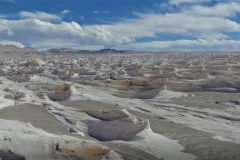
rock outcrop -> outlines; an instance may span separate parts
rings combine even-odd
[[[83,122],[88,125],[88,134],[98,139],[103,141],[120,140],[128,141],[138,133],[144,130],[149,124],[148,120],[136,117],[132,115],[124,109],[120,110],[106,111],[97,111],[87,110],[86,113],[92,117],[96,118],[96,120],[87,120]]]
[[[51,93],[47,94],[48,98],[49,98],[54,101],[64,101],[70,98],[72,92],[71,90],[71,86],[74,84],[64,84],[60,85],[57,85],[49,87],[49,90],[51,90]]]
[[[29,61],[25,64],[28,66],[40,66],[45,64],[46,63],[42,61],[42,60],[38,58],[31,61]]]

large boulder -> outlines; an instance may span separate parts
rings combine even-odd
[[[134,116],[129,113],[124,109],[120,110],[106,111],[86,111],[86,113],[92,117],[96,118],[82,121],[88,126],[88,134],[102,141],[121,140],[128,141],[138,133],[144,130],[146,126],[150,125],[149,124],[148,120],[141,119]]]
[[[42,61],[42,60],[38,58],[31,61],[29,61],[25,64],[28,66],[40,66],[45,64],[46,63]]]
[[[48,89],[51,91],[48,95],[47,93],[48,98],[54,101],[64,101],[70,98],[71,96],[72,91],[71,90],[71,86],[74,84],[60,84],[62,85],[57,85],[48,87]]]
[[[53,100],[54,101],[64,101],[70,98],[71,94],[71,91],[62,91],[64,92],[60,92],[50,93],[47,95],[49,99]]]
[[[17,79],[18,82],[26,82],[30,81],[32,75],[28,74],[24,74],[20,75]]]
[[[88,110],[85,112],[89,115],[93,117],[95,117],[99,119],[107,121],[116,120],[121,118],[125,118],[130,116],[130,112],[129,114],[124,108],[123,110],[119,110],[105,111],[100,111]]]

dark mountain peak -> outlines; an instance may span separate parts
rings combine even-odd
[[[103,50],[96,51],[96,53],[122,53],[126,52],[122,50],[117,50],[109,48],[105,49],[101,49]]]

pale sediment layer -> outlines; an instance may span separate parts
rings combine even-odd
[[[0,157],[7,160],[12,159],[17,160],[27,158],[25,159],[42,160],[52,160],[56,159],[63,160],[88,159],[94,160],[107,159],[111,159],[122,160],[121,156],[112,150],[109,149],[104,146],[94,143],[90,141],[84,140],[70,136],[64,135],[60,135],[52,134],[40,129],[34,127],[29,123],[25,123],[17,121],[7,120],[0,119],[1,124],[3,125],[0,131],[1,136],[0,143]]]
[[[66,126],[62,124],[59,120],[57,120],[55,116],[48,112],[43,106],[32,104],[22,104],[14,106],[3,108],[5,109],[0,110],[0,119],[17,120],[23,122],[31,123],[31,124],[37,128],[43,129],[44,130],[50,133],[58,134],[63,135],[70,135],[70,132],[68,131]]]
[[[170,122],[165,120],[160,117],[156,117],[146,113],[137,111],[129,110],[130,113],[139,117],[149,119],[151,126],[152,130],[155,132],[176,140],[185,148],[184,152],[190,153],[196,155],[199,160],[206,159],[204,160],[212,159],[217,160],[222,159],[233,160],[231,159],[237,160],[240,156],[240,152],[239,145],[231,142],[226,142],[215,139],[213,139],[211,134],[190,128],[183,125]],[[105,104],[102,102],[98,102],[102,105],[96,105],[99,104],[95,101],[87,100],[82,101],[69,101],[61,102],[63,105],[80,109],[86,109],[86,108],[94,110],[94,109],[101,110],[114,109],[118,109],[118,107],[114,105]],[[128,146],[123,145],[117,145],[109,141],[106,145],[112,148],[120,149],[125,152],[131,151],[133,155],[134,154],[138,155],[141,157],[147,158],[148,154],[143,153],[145,152],[140,153],[136,150]],[[83,108],[80,107],[83,106]]]
[[[66,126],[64,125],[58,120],[42,106],[33,104],[19,104],[21,105],[11,106],[0,110],[0,118],[3,119],[11,120],[15,120],[28,123],[31,123],[33,126],[48,132],[60,135],[68,135],[75,136],[68,131]],[[124,159],[134,160],[141,159],[140,157],[142,157],[148,159],[156,159],[155,157],[149,154],[139,150],[127,146],[121,145],[116,145],[116,152],[117,152],[124,157],[126,157]],[[87,105],[85,107],[89,109],[88,105],[91,106],[96,106],[96,105],[106,109],[113,109],[113,108],[117,109],[117,107],[102,102],[86,100],[82,100],[84,101],[79,102],[84,105],[79,105],[77,106],[82,106]],[[12,153],[10,155],[8,151],[2,151],[0,155],[3,158],[17,158],[16,160],[19,158],[24,158],[24,156]],[[78,156],[83,157],[85,151],[78,152],[79,152]],[[89,138],[86,137],[83,139],[96,140],[90,137]],[[62,159],[62,157],[57,155],[52,156],[58,158]],[[68,152],[62,154],[71,155],[69,150]],[[135,153],[141,153],[138,158],[138,156],[135,156],[139,154],[133,154]],[[65,101],[61,103],[70,103],[67,101]],[[101,143],[105,145],[107,144],[105,143],[99,142]],[[90,152],[88,156],[92,156]],[[108,152],[107,150],[106,153]]]

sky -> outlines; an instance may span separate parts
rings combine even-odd
[[[112,48],[120,50],[147,51],[151,52],[180,51],[240,51],[240,0],[0,0],[0,45],[13,44],[20,47],[32,47],[36,49],[59,48],[72,48],[93,50],[97,50],[105,48]]]

